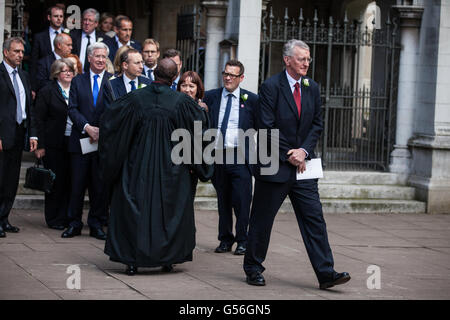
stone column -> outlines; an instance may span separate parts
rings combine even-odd
[[[399,11],[400,16],[401,48],[399,71],[397,108],[396,139],[393,152],[391,153],[390,170],[392,172],[409,175],[411,166],[411,153],[408,147],[408,140],[413,136],[414,124],[414,119],[416,108],[416,78],[418,58],[419,40],[419,31],[423,9],[422,7],[406,5],[392,6]]]
[[[0,0],[0,43],[2,47],[4,39],[5,20],[5,0]],[[3,59],[3,50],[0,50],[0,61],[4,60]]]
[[[245,67],[245,77],[241,86],[246,89],[257,94],[258,88],[260,50],[261,28],[262,0],[241,0],[240,7],[238,58],[242,62]]]
[[[216,88],[220,86],[219,79],[219,64],[220,58],[219,43],[224,39],[226,16],[228,5],[228,1],[211,1],[202,1],[202,5],[206,8],[206,40],[205,63],[205,71],[204,80],[205,90]]]
[[[416,198],[427,203],[427,213],[443,213],[450,214],[450,102],[450,81],[449,77],[450,65],[450,3],[446,1],[424,1],[425,10],[423,16],[420,50],[420,60],[417,67],[420,75],[416,88],[419,107],[417,112],[414,136],[410,141],[409,145],[412,151],[412,170],[409,182],[416,190]]]

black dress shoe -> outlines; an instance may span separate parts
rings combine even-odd
[[[13,226],[8,222],[7,222],[2,225],[2,228],[4,232],[18,233],[21,230],[17,227]]]
[[[62,225],[49,225],[51,226],[47,226],[51,229],[60,230],[64,230],[66,227]]]
[[[2,238],[6,237],[6,234],[3,230],[1,226],[0,227],[0,238]]]
[[[138,270],[138,268],[134,266],[130,265],[127,265],[127,267],[125,273],[130,276],[132,276],[136,274],[137,274]]]
[[[240,244],[239,243],[235,250],[234,255],[244,255],[246,251],[246,247],[244,245]]]
[[[265,286],[265,280],[263,276],[260,272],[256,272],[246,276],[248,277],[246,279],[246,280],[249,285],[260,286]]]
[[[101,227],[99,228],[90,228],[90,232],[89,234],[90,236],[100,240],[106,240],[107,236],[106,234]]]
[[[172,272],[173,270],[173,265],[164,265],[163,267],[162,265],[161,271],[167,273]]]
[[[346,272],[341,272],[343,273],[335,273],[334,275],[334,279],[330,281],[321,283],[320,284],[319,288],[322,290],[333,287],[333,286],[343,284],[347,282],[351,279],[350,275]]]
[[[71,238],[75,236],[81,235],[81,228],[77,228],[70,226],[62,233],[61,237],[64,238]]]
[[[222,253],[229,252],[231,251],[232,243],[231,245],[223,242],[220,243],[220,244],[215,250],[216,253]]]

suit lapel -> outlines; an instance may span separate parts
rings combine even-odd
[[[101,84],[100,84],[98,96],[96,110],[102,109],[101,106],[102,106],[103,94],[103,89],[107,80],[108,81],[111,76],[112,75],[105,71],[104,75],[103,76]],[[97,107],[101,107],[99,108],[97,108]],[[123,81],[122,82],[123,84]]]
[[[216,105],[214,109],[216,113],[214,118],[216,123],[215,122],[215,127],[218,127],[220,111],[221,102],[222,96],[223,88],[219,88],[216,93],[216,97],[214,100],[216,103]]]
[[[55,79],[54,84],[54,93],[60,101],[66,105],[66,102],[63,96],[59,87],[59,85],[56,81]]]
[[[238,128],[243,128],[243,123],[244,119],[243,119],[245,115],[244,111],[245,107],[247,107],[246,102],[243,101],[242,96],[244,96],[247,92],[243,89],[241,87],[240,91],[239,104],[239,119]]]
[[[290,108],[295,115],[297,119],[298,121],[299,119],[298,112],[296,103],[295,102],[287,77],[285,73],[285,71],[283,71],[281,75],[281,90]]]
[[[118,77],[116,81],[116,89],[117,87],[116,97],[121,97],[127,94],[126,88],[123,79],[123,75],[119,77]]]
[[[304,77],[302,77],[301,80],[301,115],[305,114],[305,113],[309,112],[309,106],[312,105],[310,102],[311,97],[309,87],[305,86],[303,81]],[[305,117],[301,116],[298,124],[301,125],[303,119],[305,119]]]
[[[11,79],[9,75],[5,66],[4,67],[4,63],[0,63],[0,72],[1,70],[5,81],[5,82],[8,86],[13,96],[15,97],[15,93],[13,85],[11,81]]]

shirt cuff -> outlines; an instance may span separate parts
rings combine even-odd
[[[38,140],[38,137],[30,137],[31,140]]]
[[[86,127],[90,124],[88,122],[83,128],[82,134],[85,134],[87,132],[85,131]]]
[[[299,148],[302,150],[306,153],[306,158],[305,158],[306,160],[309,156],[309,153],[303,148]]]

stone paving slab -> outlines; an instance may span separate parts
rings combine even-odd
[[[273,227],[268,255],[264,265],[267,285],[263,287],[253,287],[246,284],[242,266],[242,256],[235,256],[230,253],[218,254],[213,251],[218,244],[217,235],[218,211],[196,211],[197,246],[193,254],[193,261],[175,266],[174,273],[164,273],[158,268],[140,268],[137,276],[129,277],[124,272],[124,265],[110,261],[103,251],[104,242],[88,236],[88,228],[84,227],[82,236],[71,239],[60,239],[61,231],[46,228],[42,212],[29,210],[14,210],[10,216],[10,222],[20,227],[22,232],[15,234],[8,233],[6,238],[0,239],[0,300],[16,299],[71,300],[226,300],[368,300],[450,299],[450,215],[396,214],[325,214],[336,270],[349,272],[353,278],[348,284],[325,291],[318,290],[318,284],[311,266],[293,213],[278,213]],[[71,265],[77,265],[81,272],[81,289],[69,289],[66,282],[71,275],[66,269]],[[381,289],[368,289],[367,282],[371,275],[367,268],[372,265],[379,266],[381,274]]]

